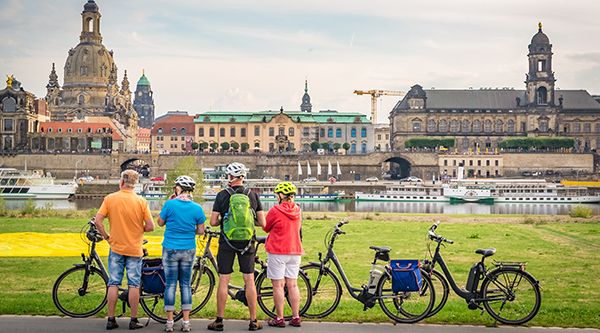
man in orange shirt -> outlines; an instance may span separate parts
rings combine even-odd
[[[108,284],[108,316],[107,331],[118,327],[115,317],[115,309],[118,297],[118,289],[122,281],[125,268],[127,269],[127,276],[129,291],[129,302],[131,310],[131,320],[129,324],[129,329],[136,329],[144,327],[137,319],[139,299],[139,290],[143,252],[142,248],[144,232],[150,232],[154,230],[155,226],[146,200],[133,192],[134,187],[138,180],[139,174],[132,170],[127,170],[121,173],[120,186],[120,191],[107,195],[95,218],[95,223],[98,230],[110,245],[110,250],[108,260],[109,279]],[[110,236],[106,231],[103,224],[105,218],[109,219]]]

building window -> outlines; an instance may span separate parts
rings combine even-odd
[[[473,160],[470,160],[469,163],[470,166],[473,166]]]
[[[16,110],[16,104],[15,99],[9,97],[3,101],[3,112],[8,112],[6,113],[15,112]]]
[[[467,138],[463,138],[462,143],[463,148],[468,148],[469,146],[469,139]]]
[[[274,143],[269,143],[269,151],[271,152],[275,150],[274,147]]]
[[[171,127],[171,134],[177,134],[177,130],[174,126],[172,129]]]
[[[381,140],[381,134],[378,134],[377,139],[377,140]]]
[[[200,126],[199,131],[198,133],[199,137],[204,137],[204,129],[205,128],[201,127]]]
[[[596,133],[600,132],[600,123],[596,123],[595,126],[595,132],[598,132]]]
[[[269,136],[272,137],[274,136],[274,127],[270,127],[269,130]]]
[[[413,132],[420,132],[420,123],[413,123]]]
[[[87,68],[86,66],[82,66],[81,69],[81,74],[82,76],[86,76],[87,74]]]
[[[432,118],[432,120],[429,120],[428,125],[428,132],[435,132],[435,122]]]
[[[326,129],[322,128],[320,130],[320,137],[325,137],[325,130]]]
[[[209,135],[210,137],[214,137],[215,135],[215,130],[212,126],[209,130]]]
[[[285,136],[285,129],[284,127],[280,127],[278,131],[279,135],[283,136],[284,134]]]
[[[292,127],[290,127],[288,131],[290,137],[293,137],[294,135],[294,128]]]
[[[68,128],[68,133],[72,133],[72,128]]]
[[[225,128],[220,128],[220,137],[225,137]]]
[[[547,122],[540,122],[540,131],[542,132],[546,132],[547,130]]]
[[[235,127],[231,127],[230,131],[230,135],[231,137],[235,137],[236,135],[236,131]]]
[[[13,119],[5,119],[4,122],[4,131],[13,131]],[[53,130],[50,128],[49,127],[48,132],[50,132]]]
[[[447,132],[447,121],[445,120],[440,120],[439,127],[439,132]]]
[[[328,137],[333,137],[333,128],[329,128],[328,131]]]
[[[260,143],[256,142],[255,141],[254,147],[256,148],[260,148]]]
[[[260,136],[260,126],[255,126],[254,131],[254,135],[256,136]]]
[[[486,139],[485,144],[486,148],[491,148],[491,141],[488,137],[488,139]]]
[[[493,132],[492,131],[492,126],[491,119],[490,121],[489,119],[485,121],[484,127],[484,131],[487,133]]]
[[[185,128],[181,128],[180,130],[180,134],[186,134],[186,129]]]
[[[82,129],[80,128],[78,128],[77,132],[80,133],[82,133]]]
[[[508,123],[507,128],[507,132],[512,133],[514,133],[514,122],[513,120],[509,120]]]
[[[367,147],[366,143],[362,143],[361,146],[361,151],[364,155],[367,151]]]
[[[580,131],[580,125],[581,124],[577,123],[575,124],[574,124],[573,128],[573,132],[575,133],[579,133]]]
[[[444,160],[444,164],[442,165],[447,166],[448,165],[448,161],[446,160]]]
[[[474,120],[473,123],[473,132],[477,133],[480,132],[481,132],[481,122],[478,120]]]
[[[361,131],[361,137],[367,137],[367,130],[366,128],[362,128]]]
[[[342,131],[339,127],[337,130],[336,128],[336,136],[337,138],[341,138],[342,136]]]
[[[356,130],[357,129],[353,128],[351,130],[351,137],[356,137]]]
[[[477,165],[477,166],[481,166],[481,160],[476,161],[478,162]]]
[[[584,126],[584,132],[586,133],[590,133],[591,131],[591,124],[589,123],[585,123]]]
[[[240,132],[241,137],[246,137],[246,128],[241,128],[241,132],[240,130],[241,134]]]
[[[503,132],[503,124],[502,120],[498,119],[496,122],[496,130],[495,128],[496,133],[500,133]]]
[[[458,131],[458,121],[456,120],[452,120],[451,123],[450,131],[453,133],[459,132]]]
[[[495,160],[495,166],[499,166],[499,164],[498,160]]]
[[[310,130],[309,127],[303,127],[303,136],[305,137],[309,137]]]
[[[570,131],[570,126],[569,124],[565,124],[564,127],[564,131],[565,133],[569,133]]]
[[[353,143],[351,145],[351,153],[356,153],[356,145],[357,144]]]
[[[465,133],[469,132],[469,121],[467,120],[463,120],[462,123],[461,130],[464,134]]]
[[[525,122],[521,122],[521,132],[524,132],[522,133],[526,132],[526,124]]]
[[[164,133],[163,132],[163,128],[161,127],[160,127],[157,129],[157,133],[160,134]]]
[[[589,140],[585,140],[585,144],[584,148],[586,149],[590,149],[590,140],[588,139]]]
[[[547,104],[547,89],[544,87],[539,87],[537,91],[537,102],[539,105],[543,105]]]

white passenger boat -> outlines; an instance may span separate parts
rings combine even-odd
[[[26,200],[30,198],[35,199],[55,200],[68,199],[74,195],[78,185],[73,181],[63,184],[56,184],[53,177],[45,177],[38,173],[29,173],[25,171],[21,172],[14,168],[0,168],[0,196],[4,199],[9,199]]]

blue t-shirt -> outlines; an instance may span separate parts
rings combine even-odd
[[[178,199],[175,199],[166,201],[160,213],[160,217],[166,222],[165,226],[164,239],[162,243],[164,248],[179,250],[192,249],[196,249],[195,237],[196,225],[205,223],[206,219],[203,209],[200,205],[192,201],[186,201]]]

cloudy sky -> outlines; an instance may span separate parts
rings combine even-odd
[[[231,0],[95,0],[100,9],[103,44],[114,51],[120,82],[126,69],[133,87],[145,69],[155,95],[156,112],[159,116],[169,110],[186,110],[192,114],[213,110],[254,111],[273,109],[299,110],[306,77],[314,110],[332,109],[370,113],[370,96],[354,96],[353,90],[381,89],[406,91],[417,82],[425,88],[452,89],[511,87],[522,90],[527,68],[527,47],[540,21],[553,46],[553,67],[560,89],[585,89],[594,94],[600,94],[600,24],[597,19],[600,1],[564,0],[507,0],[499,1],[435,0],[405,1],[305,0],[301,1]],[[0,75],[15,75],[27,90],[39,97],[44,97],[52,62],[56,63],[61,84],[67,51],[78,44],[81,28],[81,13],[86,0],[0,0]],[[384,97],[379,104],[378,120],[384,121],[398,97]]]

